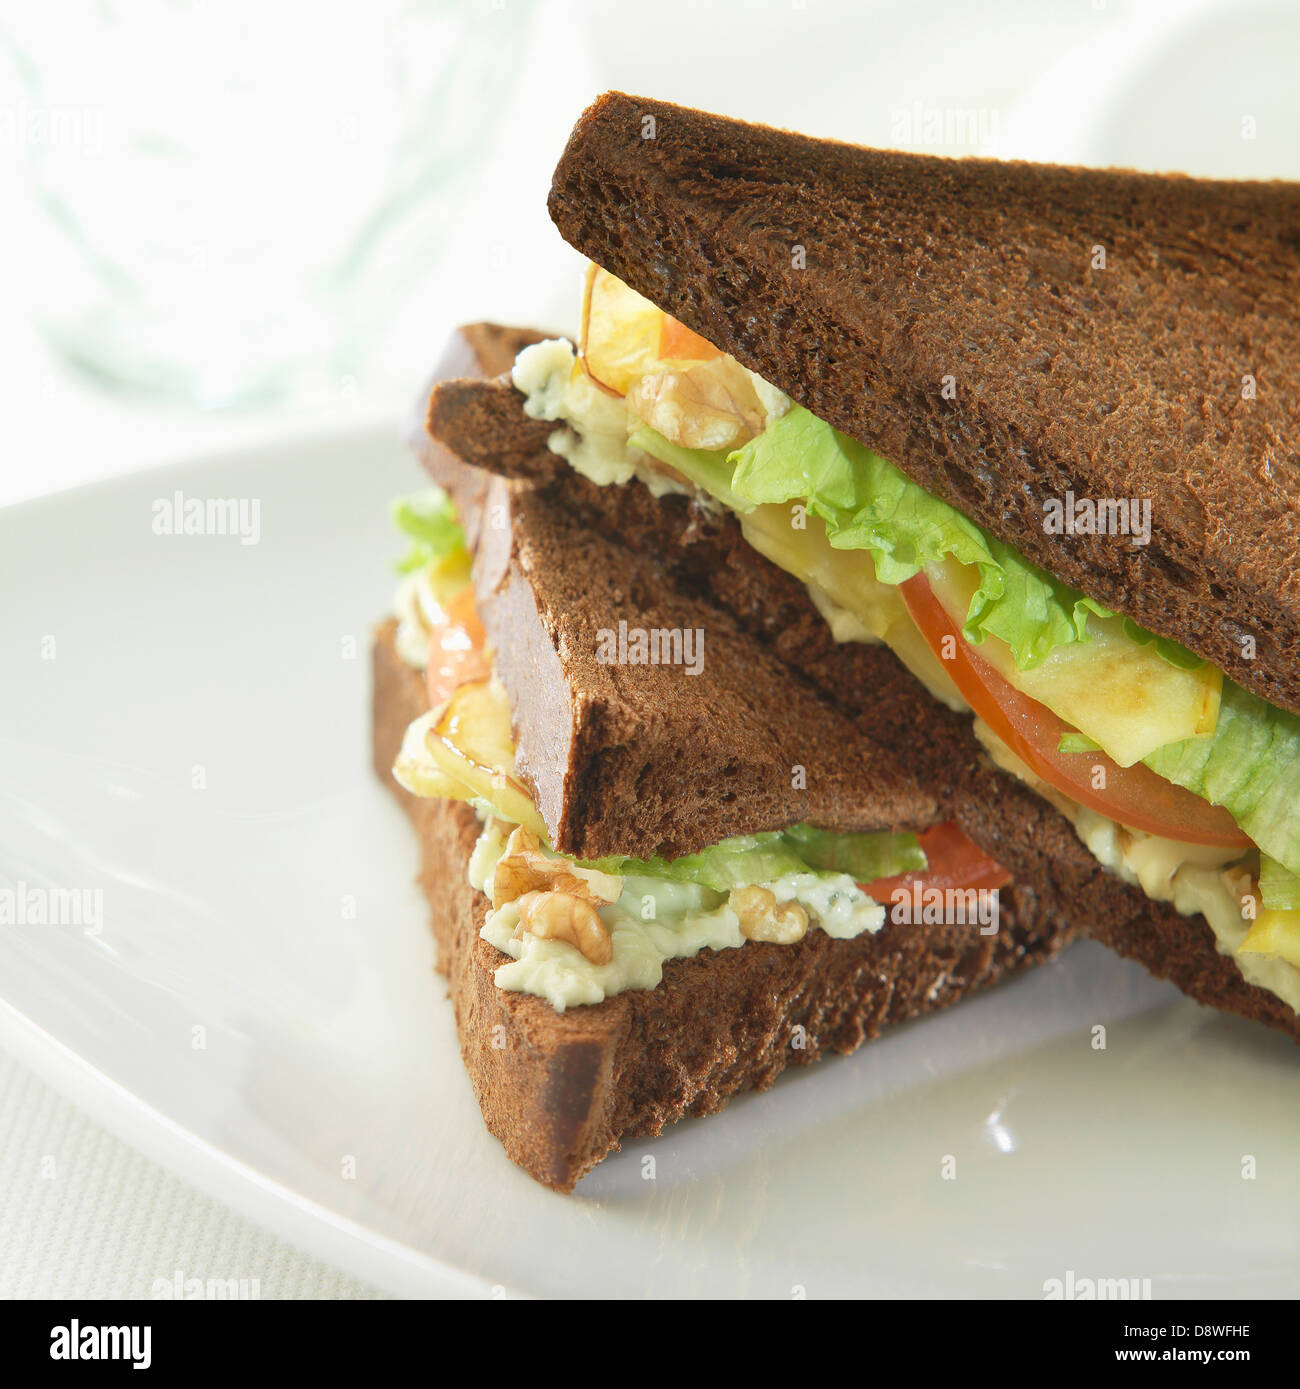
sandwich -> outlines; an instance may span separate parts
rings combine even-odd
[[[531,1175],[566,1190],[619,1142],[771,1082],[785,1065],[855,1046],[887,1024],[956,1000],[1091,933],[1209,1005],[1300,1035],[1300,695],[1295,488],[1300,409],[1286,370],[1300,344],[1292,310],[1300,277],[1296,187],[876,153],[611,93],[582,116],[554,176],[550,208],[560,232],[591,262],[575,341],[482,326],[461,333],[433,388],[419,451],[440,491],[398,509],[416,543],[397,613],[376,639],[375,760],[414,818],[465,1059],[489,1128]]]
[[[394,515],[411,542],[394,607],[374,641],[374,767],[414,821],[441,971],[447,976],[463,1058],[488,1128],[531,1177],[565,1192],[627,1137],[657,1134],[667,1122],[720,1109],[738,1091],[768,1088],[785,1068],[853,1049],[888,1025],[941,1008],[1056,955],[1073,933],[1047,878],[1059,870],[1022,821],[1037,812],[1029,793],[1005,795],[985,844],[1014,840],[1021,879],[960,829],[997,776],[957,722],[936,734],[934,762],[969,764],[956,793],[928,791],[830,692],[855,681],[905,712],[916,702],[910,679],[884,647],[837,647],[803,588],[743,543],[731,518],[686,496],[603,488],[575,474],[547,448],[550,426],[529,418],[507,374],[530,333],[479,324],[459,332],[438,371],[420,455],[438,486],[399,501]],[[679,662],[620,660],[601,635],[692,633]],[[734,586],[717,595],[702,592],[699,567],[726,569]]]
[[[1178,937],[1100,933],[1200,999],[1297,1031],[1300,881],[1300,635],[1299,401],[1290,367],[1297,357],[1300,186],[908,156],[856,149],[609,94],[579,121],[554,177],[550,208],[560,232],[595,263],[794,402],[771,429],[737,440],[688,435],[662,403],[679,377],[618,365],[636,443],[712,494],[777,562],[802,571],[753,521],[769,505],[815,514],[836,557],[869,557],[885,604],[898,602],[950,678],[937,695],[972,709],[984,748],[1064,814],[1101,862],[1190,918]],[[859,584],[855,604],[824,594],[926,677]],[[583,437],[555,378],[538,382],[526,405]],[[1221,990],[1213,956],[1228,955],[1250,988]]]

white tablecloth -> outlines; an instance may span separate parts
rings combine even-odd
[[[0,1298],[88,1297],[93,1298],[151,1298],[159,1279],[174,1287],[176,1278],[243,1282],[243,1292],[263,1298],[370,1298],[381,1293],[260,1230],[117,1140],[11,1057],[0,1054]]]

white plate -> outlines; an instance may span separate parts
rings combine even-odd
[[[369,770],[367,632],[391,599],[388,499],[422,481],[394,432],[310,440],[146,474],[0,512],[0,768],[0,885],[103,891],[102,932],[67,925],[0,926],[0,1039],[126,1139],[265,1226],[394,1291],[628,1295],[1041,1294],[1045,1280],[1066,1275],[1151,1278],[1154,1293],[1296,1294],[1300,1210],[1297,1052],[1285,1038],[1198,1009],[1090,945],[1034,976],[737,1102],[725,1113],[628,1146],[564,1199],[515,1170],[483,1127],[459,1058],[450,1007],[435,976],[409,826]],[[261,540],[152,534],[153,503],[180,490],[189,498],[258,498]],[[1104,1052],[1090,1044],[1094,1024],[1109,1028]],[[1256,1178],[1242,1180],[1243,1156],[1256,1158]]]

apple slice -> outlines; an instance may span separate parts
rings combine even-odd
[[[708,362],[724,356],[717,348],[594,263],[588,268],[583,307],[580,360],[586,373],[597,386],[613,396],[624,397],[638,380],[666,363]]]
[[[460,685],[442,708],[425,735],[424,746],[436,767],[448,778],[468,789],[469,796],[487,802],[503,820],[526,826],[544,840],[549,838],[548,831],[534,804],[529,788],[513,774],[514,754],[508,701],[502,688],[491,680]]]
[[[1098,744],[1121,768],[1135,765],[1159,747],[1212,732],[1217,722],[1223,674],[1208,663],[1188,671],[1167,663],[1151,644],[1142,645],[1125,635],[1121,618],[1102,619],[1089,617],[1089,641],[1055,648],[1037,667],[1019,670],[1007,645],[991,635],[978,647],[979,654],[1015,689],[1037,701]],[[979,577],[975,568],[949,559],[927,567],[927,577],[936,596],[957,628],[962,628]]]
[[[461,686],[444,704],[413,722],[408,728],[393,770],[396,781],[411,793],[424,798],[441,798],[485,802],[504,820],[527,827],[545,841],[549,835],[526,786],[513,773],[514,750],[510,732],[509,709],[503,690],[486,681]]]
[[[433,710],[408,725],[393,771],[394,777],[405,789],[422,798],[469,799],[470,792],[467,786],[446,774],[432,759],[427,749],[427,739],[441,711]]]
[[[581,359],[585,370],[595,384],[614,396],[625,396],[632,384],[648,371],[658,359],[663,314],[658,308],[608,272],[593,264],[588,271],[584,300],[581,342]]]

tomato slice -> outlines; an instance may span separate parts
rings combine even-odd
[[[462,684],[490,679],[492,671],[485,650],[486,636],[477,613],[473,585],[468,585],[439,611],[439,618],[431,627],[426,673],[426,686],[431,708],[437,708],[447,701]]]
[[[955,823],[948,822],[919,833],[918,840],[927,857],[928,866],[925,871],[897,875],[859,886],[876,901],[889,906],[893,901],[893,894],[900,888],[909,891],[917,881],[925,888],[990,890],[1004,886],[1012,880],[1012,874],[965,835]]]
[[[919,574],[899,586],[911,616],[973,710],[1038,777],[1073,800],[1131,828],[1182,842],[1245,848],[1252,844],[1227,811],[1168,781],[1140,763],[1124,769],[1099,750],[1082,754],[1061,753],[1057,748],[1062,734],[1075,731],[1046,707],[1016,690],[967,642],[934,593],[924,574]],[[1093,787],[1096,767],[1104,768],[1104,788]],[[944,655],[945,638],[949,638],[950,655]]]

